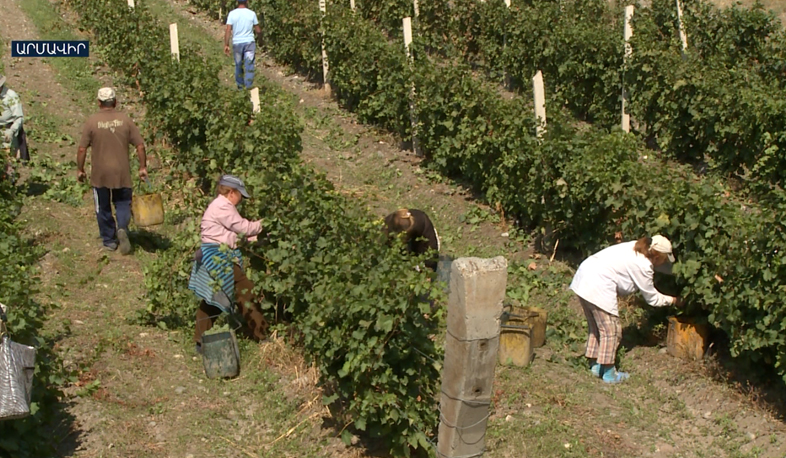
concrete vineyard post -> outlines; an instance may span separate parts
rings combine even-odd
[[[355,11],[356,9],[355,0],[350,0],[350,5],[352,10]]]
[[[536,120],[537,124],[536,128],[537,136],[541,138],[546,129],[546,122],[545,91],[542,73],[539,69],[533,78],[533,84],[534,104]]]
[[[438,433],[437,458],[475,457],[482,456],[485,447],[484,440],[488,420],[494,374],[500,340],[500,320],[503,309],[507,277],[507,261],[503,256],[491,259],[461,258],[453,261],[451,267],[446,336],[440,405],[440,421]]]
[[[625,63],[632,53],[632,50],[629,41],[633,34],[633,31],[631,23],[632,17],[634,13],[634,5],[629,5],[625,7],[624,36],[625,47],[624,56]],[[621,122],[623,131],[630,132],[630,117],[626,110],[626,105],[628,100],[628,96],[624,84],[624,79],[623,77],[622,100],[622,122]]]
[[[326,0],[319,0],[319,8],[321,12],[320,25],[321,33],[322,37],[321,42],[322,58],[323,76],[324,88],[327,95],[330,96],[332,91],[331,86],[329,80],[329,67],[328,58],[325,47],[324,35],[325,35],[323,22],[326,11]]]
[[[171,54],[176,58],[179,63],[180,59],[179,46],[178,30],[177,25],[177,23],[170,24],[170,42]]]
[[[414,17],[417,18],[419,15],[419,7],[418,0],[413,0]]]
[[[260,106],[259,89],[260,88],[256,87],[250,90],[250,96],[253,108],[253,112],[256,113],[260,112]]]
[[[687,49],[687,35],[684,27],[683,18],[683,14],[681,2],[680,0],[676,0],[676,5],[678,17],[679,31],[683,54]]]
[[[412,145],[413,151],[416,155],[420,155],[420,150],[419,141],[417,135],[417,120],[415,106],[415,89],[414,82],[412,82],[410,88],[410,98],[409,102],[412,134]],[[413,66],[413,58],[411,50],[411,46],[413,39],[411,21],[411,17],[406,17],[402,19],[405,49],[409,64],[411,69]]]
[[[133,0],[127,0],[128,7],[132,9],[136,8],[135,7],[135,1]]]

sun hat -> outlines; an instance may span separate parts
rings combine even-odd
[[[106,87],[99,89],[98,94],[98,100],[103,102],[115,100],[116,96],[115,92],[112,88]]]
[[[4,75],[0,74],[0,87],[1,87],[5,84],[6,80],[6,77]]]
[[[665,237],[660,235],[656,235],[652,237],[652,243],[650,249],[658,252],[667,254],[669,261],[673,263],[675,262],[675,258],[672,253],[672,245],[670,241]]]
[[[240,192],[242,196],[246,198],[251,198],[247,191],[242,180],[236,176],[227,174],[221,177],[218,184],[226,186],[236,190]]]

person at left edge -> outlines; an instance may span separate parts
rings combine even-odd
[[[98,90],[98,101],[99,111],[88,118],[83,127],[77,155],[78,179],[82,182],[86,176],[84,168],[88,147],[91,147],[92,163],[90,181],[93,190],[96,214],[99,230],[105,249],[113,251],[119,248],[122,254],[130,254],[131,246],[128,237],[128,227],[131,217],[132,185],[128,147],[130,143],[135,146],[139,163],[139,178],[147,179],[145,146],[139,130],[132,120],[124,113],[116,110],[117,101],[115,91],[107,87]],[[112,204],[114,204],[117,221],[112,217]]]
[[[249,89],[253,86],[256,44],[254,33],[260,34],[261,30],[256,13],[247,7],[248,0],[238,0],[238,7],[230,12],[227,17],[224,41],[224,51],[226,55],[230,56],[230,36],[235,66],[235,78],[238,89]]]
[[[5,76],[0,74],[0,136],[0,143],[3,150],[7,151],[9,155],[8,159],[16,158],[20,158],[25,161],[29,159],[23,127],[24,118],[21,100],[18,94],[7,86]],[[14,175],[10,161],[6,166],[6,174],[10,176]]]

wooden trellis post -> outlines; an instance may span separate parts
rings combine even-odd
[[[682,48],[683,54],[687,49],[687,35],[684,27],[683,20],[683,15],[682,6],[680,0],[676,0],[676,4],[678,16],[679,32]]]
[[[255,87],[250,90],[250,96],[253,108],[253,112],[256,113],[260,112],[260,107],[259,88]]]
[[[180,59],[179,46],[178,29],[177,25],[177,23],[170,24],[170,42],[171,54],[176,58],[179,63]]]
[[[415,105],[415,86],[413,81],[410,87],[409,103],[411,123],[412,139],[412,145],[413,151],[416,155],[420,155],[420,147],[418,137],[418,132],[417,119]],[[410,68],[414,67],[414,61],[411,50],[411,46],[413,39],[411,21],[411,17],[406,17],[402,19],[403,27],[405,49]]]
[[[405,17],[402,21],[403,26],[404,40],[406,54],[411,66],[412,61],[412,57],[410,47],[413,40],[411,21],[411,17]]]
[[[536,131],[538,138],[541,138],[546,129],[546,118],[545,97],[545,93],[542,72],[539,70],[533,78],[533,88],[535,113],[537,125],[536,126]]]
[[[504,78],[504,84],[507,89],[512,91],[512,81],[509,73],[507,69],[505,69]],[[505,26],[505,31],[503,37],[503,56],[507,46],[507,23]],[[503,0],[507,8],[510,9],[511,5],[511,0]]]
[[[624,58],[626,63],[632,52],[632,51],[629,41],[633,34],[633,31],[631,23],[632,17],[634,13],[634,5],[629,5],[625,7],[624,38],[625,45]],[[630,116],[626,111],[626,105],[628,100],[628,96],[624,84],[624,78],[623,78],[622,101],[622,129],[626,132],[630,132]]]
[[[323,22],[326,11],[326,0],[319,0],[319,7],[321,12],[320,25],[321,32],[322,36],[321,44],[322,52],[322,60],[323,74],[324,88],[327,95],[330,96],[332,91],[329,79],[329,67],[328,58],[325,47],[324,35],[325,35]]]

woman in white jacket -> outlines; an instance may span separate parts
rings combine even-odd
[[[675,305],[680,306],[682,302],[679,298],[665,295],[656,290],[653,283],[654,269],[667,261],[674,262],[671,242],[660,234],[652,237],[644,237],[636,241],[626,242],[614,245],[594,254],[581,263],[569,287],[578,296],[588,322],[589,333],[585,355],[589,360],[592,373],[608,383],[619,383],[629,378],[629,374],[617,371],[615,367],[616,352],[622,337],[622,331],[617,302],[617,297],[631,294],[638,290],[649,305],[656,307]]]

